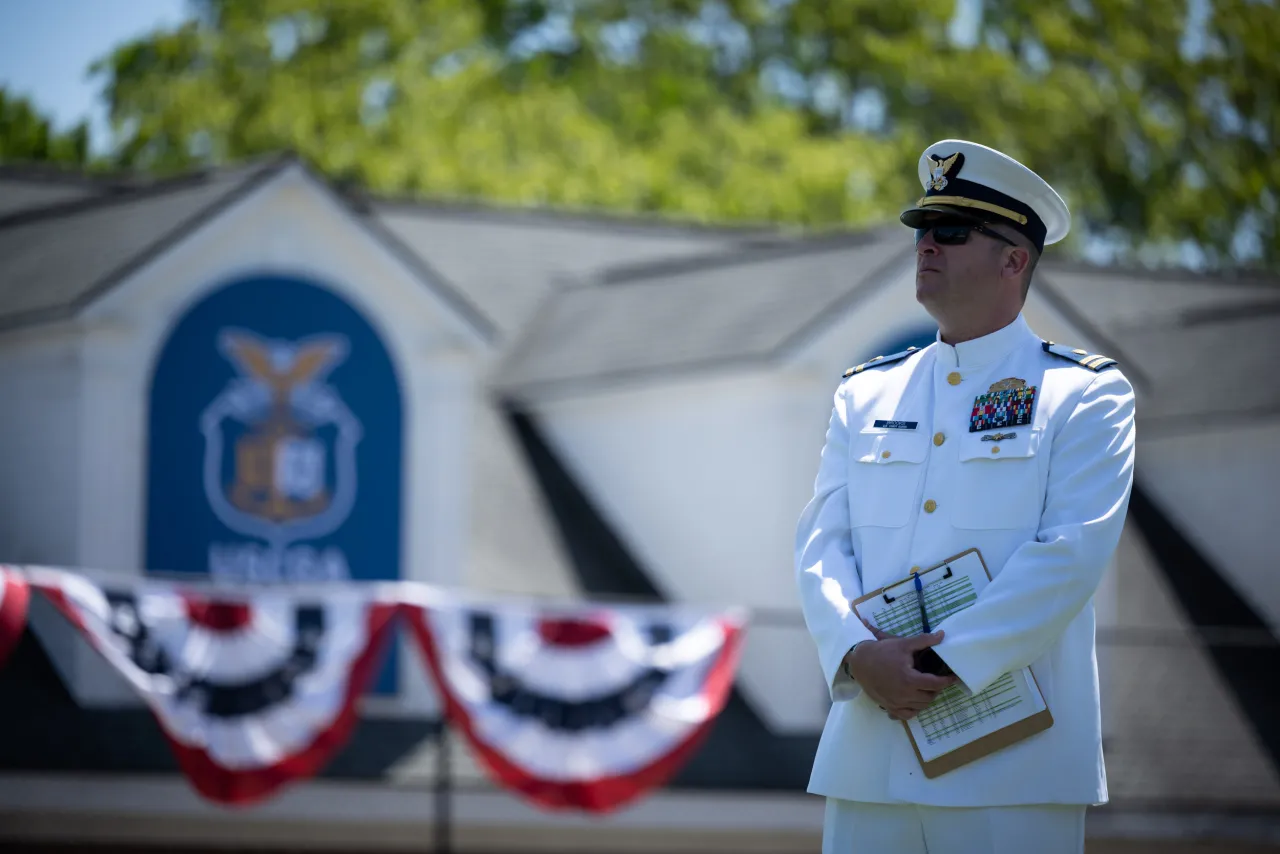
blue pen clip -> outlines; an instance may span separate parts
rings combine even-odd
[[[923,632],[927,634],[931,631],[926,611],[923,588],[919,573],[913,573],[914,583],[923,628]]]

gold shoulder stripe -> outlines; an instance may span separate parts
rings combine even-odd
[[[863,363],[848,369],[841,376],[846,379],[873,367],[879,367],[899,361],[921,351],[918,347],[912,346],[901,352],[888,356],[879,355]]]
[[[1085,350],[1074,348],[1048,341],[1043,341],[1042,348],[1045,352],[1073,362],[1096,372],[1118,364],[1116,359],[1100,354],[1090,354]]]

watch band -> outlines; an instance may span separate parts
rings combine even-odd
[[[848,662],[849,657],[857,647],[860,644],[866,642],[865,640],[860,640],[850,647],[842,661],[841,668],[844,673],[849,679],[853,680],[854,678],[849,669]]]

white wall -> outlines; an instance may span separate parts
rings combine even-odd
[[[18,564],[76,565],[78,557],[80,493],[81,371],[78,336],[72,324],[61,324],[38,330],[25,330],[0,336],[0,404],[5,409],[0,421],[0,562]],[[29,624],[44,644],[54,666],[67,684],[74,683],[84,644],[67,627],[63,618],[37,596],[29,610]]]
[[[353,305],[378,331],[397,373],[402,395],[405,478],[402,502],[402,571],[405,578],[449,584],[461,577],[466,544],[469,423],[476,393],[473,374],[479,342],[419,278],[390,255],[313,179],[296,167],[278,176],[124,281],[81,315],[79,344],[65,343],[61,361],[82,367],[80,377],[60,404],[45,404],[32,385],[37,374],[14,369],[17,398],[40,413],[21,430],[45,443],[20,456],[9,451],[22,443],[0,445],[2,465],[23,467],[10,482],[19,482],[31,472],[69,465],[54,447],[66,447],[76,463],[55,495],[24,511],[33,521],[11,529],[36,531],[48,563],[141,573],[143,556],[149,388],[155,361],[171,329],[193,303],[240,275],[271,273],[295,274],[329,287]],[[132,701],[120,681],[103,677],[104,670],[86,649],[74,688],[83,703],[108,705]],[[435,705],[413,653],[402,657],[407,710]],[[52,529],[62,504],[71,523]],[[49,547],[59,533],[65,538],[56,551]]]
[[[653,581],[671,600],[785,610],[796,600],[790,567],[795,515],[789,511],[803,501],[804,476],[796,477],[804,456],[795,437],[805,431],[804,402],[774,376],[754,375],[694,380],[560,401],[539,412],[551,444],[646,569]],[[813,729],[814,716],[825,714],[825,697],[815,657],[806,651],[802,622],[776,629],[752,621],[742,666],[741,684],[757,706],[779,728]]]
[[[0,403],[4,410],[0,424],[0,562],[65,564],[77,561],[77,541],[80,446],[80,373],[78,340],[73,330],[64,325],[34,333],[29,331],[0,336]]]

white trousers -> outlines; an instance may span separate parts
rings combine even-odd
[[[1083,854],[1086,806],[1046,805],[975,808],[954,808],[904,804],[864,803],[828,798],[824,817],[823,854],[1029,854]]]

